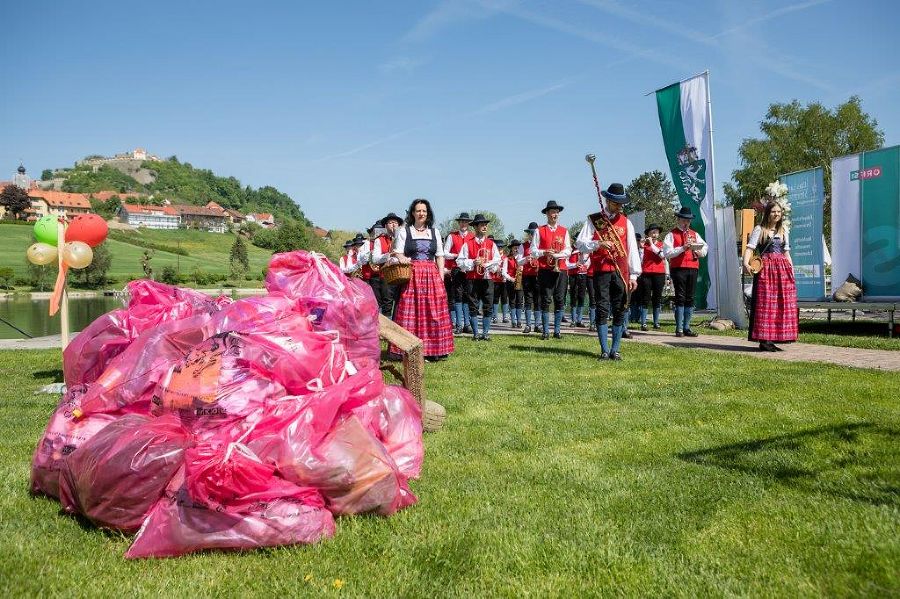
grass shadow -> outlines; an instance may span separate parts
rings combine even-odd
[[[700,342],[682,342],[668,341],[661,344],[663,345],[675,348],[706,349],[713,350],[717,350],[729,352],[752,353],[759,353],[758,347],[754,345],[747,345],[743,346],[737,345],[729,345]]]
[[[54,383],[59,383],[64,382],[64,375],[62,370],[58,369],[51,370],[34,371],[31,376],[35,379],[44,379],[50,377],[52,378]]]
[[[825,493],[833,496],[874,505],[900,506],[900,472],[896,453],[900,431],[868,423],[857,423],[828,426],[706,449],[676,454],[679,459],[700,465],[721,468],[769,479],[777,483],[812,493]]]
[[[599,350],[595,352],[564,347],[557,347],[541,345],[542,346],[527,346],[514,344],[509,346],[510,349],[534,353],[540,353],[557,355],[578,356],[584,356],[592,358],[596,358],[599,354]]]

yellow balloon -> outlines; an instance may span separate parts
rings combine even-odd
[[[62,254],[64,263],[70,267],[76,269],[82,269],[87,267],[92,262],[93,256],[93,252],[90,246],[84,242],[76,241],[65,243]]]
[[[39,242],[30,246],[26,251],[27,259],[33,264],[43,266],[57,262],[58,258],[57,252],[57,248],[47,243]]]

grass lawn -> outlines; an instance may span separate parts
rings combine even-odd
[[[165,266],[180,267],[181,273],[190,275],[197,267],[207,273],[230,273],[230,252],[233,236],[229,235],[185,230],[167,231],[142,230],[128,233],[136,238],[177,247],[180,240],[182,248],[188,251],[189,256],[180,256],[171,252],[155,251],[151,264],[158,277]],[[16,277],[27,277],[25,250],[33,243],[32,228],[19,225],[0,225],[0,267],[12,267]],[[121,280],[125,277],[141,278],[143,273],[140,261],[145,248],[115,240],[107,240],[112,260],[108,275]],[[262,269],[267,266],[273,252],[252,246],[248,242],[247,246],[251,277],[261,275]]]
[[[518,337],[496,337],[491,343],[457,340],[457,352],[449,361],[427,365],[428,395],[448,408],[444,430],[427,436],[424,475],[412,485],[421,503],[390,518],[339,518],[336,537],[319,545],[261,550],[244,554],[206,553],[177,559],[127,562],[122,557],[130,538],[98,530],[58,513],[58,503],[27,495],[30,456],[56,400],[31,391],[57,379],[60,366],[57,352],[0,352],[0,556],[0,585],[7,595],[234,596],[348,593],[355,596],[608,595],[896,596],[900,591],[900,376],[817,364],[763,361],[752,357],[693,352],[626,342],[624,363],[598,363],[595,339],[568,337],[558,342]]]

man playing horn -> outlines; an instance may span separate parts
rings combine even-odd
[[[612,183],[601,195],[606,201],[606,207],[601,206],[601,212],[589,215],[575,243],[581,252],[591,254],[595,292],[597,332],[601,348],[600,360],[621,360],[620,346],[624,330],[624,316],[628,292],[635,291],[637,279],[641,272],[641,259],[637,246],[633,225],[622,210],[630,201],[621,183]],[[611,311],[613,316],[612,343],[610,347],[608,337],[608,319]]]
[[[493,240],[487,237],[487,226],[490,221],[478,213],[470,223],[475,229],[475,235],[466,240],[457,257],[457,263],[460,269],[466,273],[466,280],[469,312],[473,330],[473,340],[489,340],[494,285],[491,273],[500,266],[500,255],[497,247]],[[482,313],[482,326],[480,334],[477,327],[477,317],[480,306]]]
[[[675,294],[674,304],[676,327],[675,337],[695,337],[699,335],[691,329],[690,323],[694,307],[694,294],[699,272],[699,259],[707,255],[708,245],[699,234],[689,227],[694,215],[689,207],[683,206],[675,214],[677,222],[676,227],[665,236],[663,243],[663,254],[669,261],[670,272]]]
[[[467,212],[461,212],[456,220],[459,229],[448,234],[444,244],[445,268],[448,273],[445,278],[445,285],[448,297],[452,305],[451,319],[453,323],[455,333],[473,333],[469,317],[468,302],[466,294],[466,274],[460,270],[457,264],[457,257],[466,240],[474,236],[469,229],[469,225],[472,220]]]
[[[567,228],[558,224],[559,216],[564,207],[551,200],[541,212],[547,217],[547,224],[539,227],[535,235],[532,252],[539,260],[538,283],[542,316],[542,340],[549,339],[549,311],[551,300],[554,306],[554,338],[559,339],[564,306],[564,300],[567,289],[567,269],[566,262],[572,250],[571,243]]]

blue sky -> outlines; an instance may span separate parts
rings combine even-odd
[[[595,152],[601,183],[627,182],[646,170],[667,169],[651,90],[710,69],[717,181],[720,187],[738,165],[737,148],[743,138],[759,136],[758,124],[772,101],[819,101],[832,108],[856,93],[884,131],[887,145],[900,144],[900,34],[900,2],[823,0],[753,1],[459,0],[362,2],[104,2],[1,2],[5,33],[0,38],[0,65],[5,76],[0,102],[0,178],[8,179],[21,158],[33,175],[48,167],[68,166],[89,153],[112,154],[140,146],[163,157],[171,155],[254,186],[271,184],[291,195],[314,222],[326,228],[361,229],[390,210],[401,212],[414,197],[429,197],[441,219],[464,208],[483,207],[497,212],[509,230],[520,230],[551,198],[566,206],[561,218],[565,225],[596,209],[596,198],[584,153]]]

